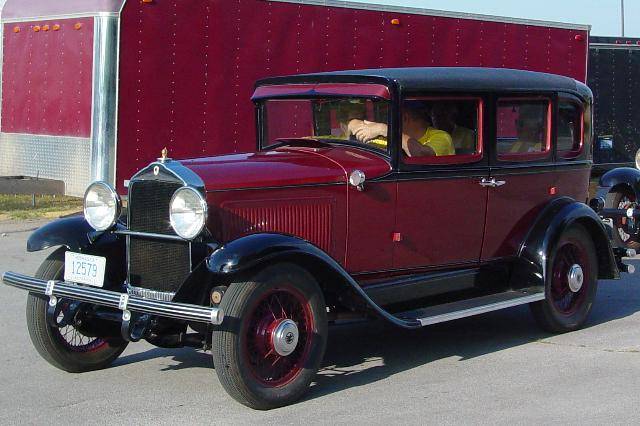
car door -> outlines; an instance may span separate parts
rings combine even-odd
[[[491,180],[497,184],[489,189],[488,195],[486,231],[482,253],[482,261],[489,261],[495,259],[516,256],[525,237],[537,216],[547,203],[557,194],[556,179],[556,168],[552,160],[552,129],[553,103],[550,96],[527,96],[517,95],[497,98],[495,113],[495,146],[491,161]]]
[[[456,155],[410,157],[401,152],[400,169],[397,185],[397,200],[394,254],[394,268],[399,270],[430,267],[437,267],[470,264],[477,264],[480,258],[484,231],[487,197],[487,188],[484,184],[487,180],[489,172],[484,149],[484,98],[476,96],[441,96],[435,97],[408,98],[403,105],[405,126],[407,110],[421,104],[429,116],[431,128],[442,127],[450,136],[460,134],[463,127],[467,142],[471,137],[475,146],[463,149],[462,137],[451,137],[456,149]],[[438,119],[433,113],[443,106],[455,111],[455,128],[451,128],[451,120],[446,124],[436,123]]]

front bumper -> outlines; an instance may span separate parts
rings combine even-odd
[[[47,281],[11,272],[5,272],[2,277],[2,281],[7,285],[34,293],[49,296],[50,302],[55,304],[59,298],[69,299],[122,310],[125,319],[133,312],[153,315],[180,320],[198,322],[216,325],[221,325],[224,318],[224,312],[220,308],[145,299],[122,293],[91,287],[87,287],[63,281]]]

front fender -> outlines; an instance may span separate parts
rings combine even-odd
[[[69,250],[82,252],[93,246],[116,242],[120,238],[110,233],[98,233],[92,228],[82,216],[72,216],[74,217],[65,218],[54,221],[38,229],[31,234],[27,242],[27,252],[35,252],[45,250],[52,247],[63,246],[67,247]],[[117,228],[123,228],[119,223]]]
[[[407,321],[394,316],[376,304],[342,266],[326,253],[306,240],[283,234],[263,233],[246,236],[224,245],[213,252],[206,262],[208,270],[215,275],[230,277],[270,263],[281,261],[296,262],[302,262],[315,265],[316,270],[328,274],[331,278],[327,284],[339,286],[342,291],[350,291],[380,316],[396,325],[405,328],[420,328],[420,323],[413,321]]]
[[[35,252],[54,247],[63,246],[72,251],[105,257],[107,261],[106,280],[116,286],[126,280],[126,247],[124,238],[110,232],[102,233],[96,232],[86,221],[83,216],[74,216],[51,222],[32,233],[27,242],[27,252]],[[117,229],[124,229],[123,225],[117,224]]]
[[[540,214],[528,234],[520,249],[518,259],[519,264],[514,268],[514,276],[511,283],[520,287],[533,287],[544,288],[548,273],[549,263],[549,255],[556,246],[563,232],[574,224],[580,224],[589,232],[596,248],[599,265],[599,279],[620,279],[620,274],[607,232],[600,218],[591,208],[566,196],[552,201]]]

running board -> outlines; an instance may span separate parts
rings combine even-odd
[[[400,319],[406,321],[418,321],[422,327],[486,313],[544,300],[545,296],[545,292],[535,292],[520,290],[522,291],[510,291],[441,305],[404,312],[395,315]]]

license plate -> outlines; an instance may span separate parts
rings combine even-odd
[[[65,252],[65,272],[64,277],[66,281],[98,287],[103,287],[104,283],[105,270],[106,266],[106,258],[70,252]]]

